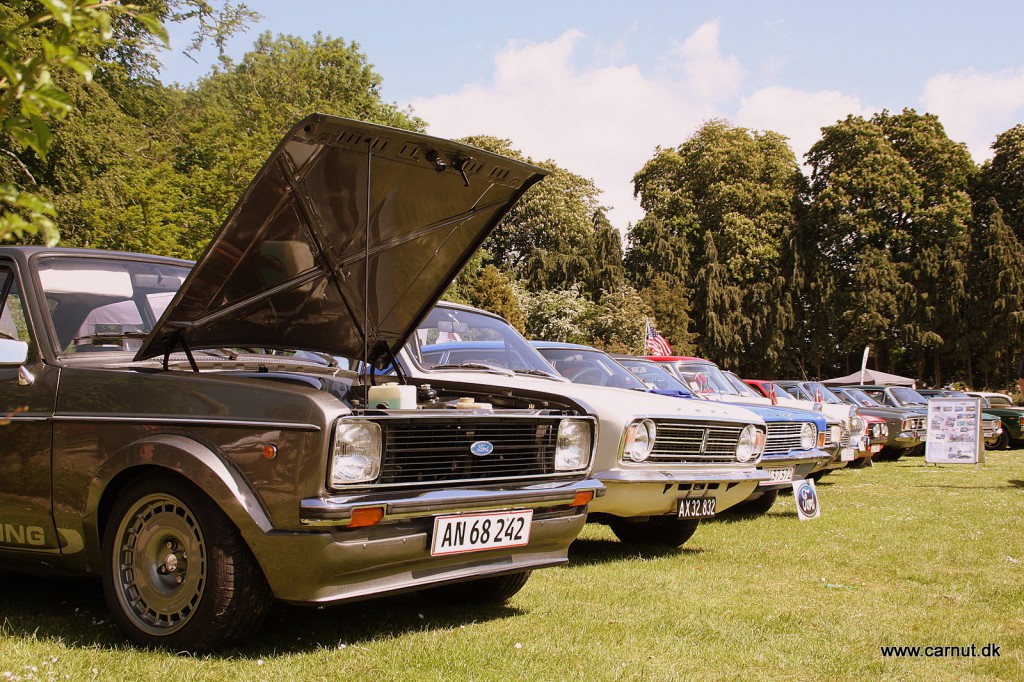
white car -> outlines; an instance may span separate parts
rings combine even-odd
[[[746,499],[768,475],[756,468],[764,447],[766,429],[763,419],[742,407],[698,401],[685,401],[641,391],[568,383],[530,344],[501,317],[479,310],[442,301],[429,312],[397,357],[402,381],[437,392],[437,405],[464,410],[485,410],[500,406],[542,410],[575,408],[598,418],[598,438],[592,475],[606,485],[606,494],[590,503],[588,520],[607,523],[621,541],[641,544],[680,545],[691,536],[702,518],[707,518]]]

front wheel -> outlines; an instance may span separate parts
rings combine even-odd
[[[997,450],[1001,450],[1009,448],[1010,444],[1010,438],[1006,429],[1003,429],[995,443],[990,447],[986,442],[986,449]]]
[[[273,598],[261,570],[235,527],[219,508],[201,492],[176,477],[160,476],[135,481],[118,497],[104,531],[102,580],[105,598],[114,620],[134,642],[147,646],[157,646],[177,650],[200,651],[221,647],[241,640],[259,628]]]
[[[625,519],[610,521],[609,525],[612,531],[621,542],[629,544],[669,547],[678,547],[685,543],[695,532],[699,524],[699,519],[680,519],[673,517],[655,517],[645,521],[638,522]]]

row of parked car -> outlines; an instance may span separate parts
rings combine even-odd
[[[764,512],[791,483],[885,453],[918,449],[925,430],[921,416],[877,417],[813,384],[744,382],[700,358],[609,357],[589,347],[527,341],[498,315],[437,300],[490,231],[543,170],[455,142],[318,114],[297,123],[275,150],[198,261],[81,249],[0,246],[0,426],[7,446],[0,458],[0,567],[10,570],[98,575],[114,620],[136,643],[197,651],[236,643],[257,630],[273,600],[320,605],[405,590],[469,601],[503,601],[522,588],[532,570],[566,563],[568,546],[588,521],[607,524],[622,542],[676,546],[688,540],[701,520],[735,508]]]

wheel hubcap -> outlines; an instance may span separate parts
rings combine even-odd
[[[192,511],[177,498],[163,493],[141,498],[123,518],[118,530],[118,553],[113,558],[118,598],[124,611],[142,631],[156,635],[166,635],[175,632],[186,624],[200,603],[206,583],[207,564],[206,549],[202,531]]]

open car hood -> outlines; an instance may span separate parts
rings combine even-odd
[[[163,355],[182,348],[250,347],[311,350],[383,364],[389,350],[395,354],[479,246],[523,193],[546,174],[542,169],[461,144],[408,131],[323,115],[313,115],[295,125],[262,167],[207,248],[136,355],[137,360]]]

